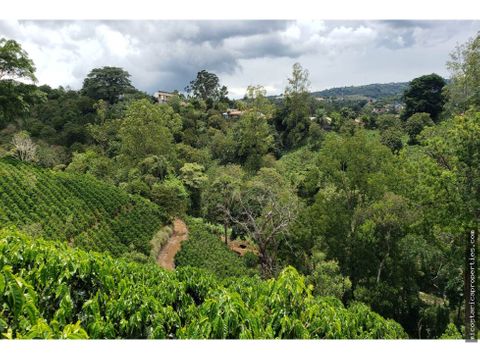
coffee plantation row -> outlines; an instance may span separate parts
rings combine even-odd
[[[275,338],[325,338],[332,339],[405,338],[406,334],[398,323],[383,318],[361,303],[353,303],[347,309],[338,299],[314,297],[311,288],[305,284],[305,279],[292,267],[285,268],[277,278],[264,281],[257,276],[220,279],[205,271],[188,267],[178,269],[174,272],[163,270],[151,263],[143,264],[112,257],[104,253],[88,252],[78,248],[71,248],[66,243],[36,239],[12,229],[0,230],[0,333],[2,338],[168,338],[187,338],[191,339],[214,338],[270,339]]]
[[[44,169],[8,158],[2,158],[0,162],[0,228],[10,225],[14,225],[33,235],[42,235],[52,239],[63,239],[73,245],[98,251],[108,251],[115,255],[130,253],[139,253],[147,256],[150,252],[150,241],[155,232],[167,221],[165,213],[156,205],[142,197],[130,195],[117,187],[99,181],[87,175],[72,174]]]
[[[255,270],[246,267],[243,259],[233,252],[220,240],[223,232],[222,228],[216,229],[216,226],[206,223],[200,218],[187,218],[187,224],[189,231],[189,240],[183,243],[181,249],[175,256],[175,262],[176,266],[190,266],[209,270],[219,277],[238,276],[254,275]]]

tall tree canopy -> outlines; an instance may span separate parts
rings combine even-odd
[[[0,125],[18,116],[24,115],[30,108],[33,103],[43,99],[44,94],[33,85],[27,84],[21,81],[26,81],[36,82],[35,71],[36,70],[33,62],[29,57],[26,51],[22,49],[21,45],[14,40],[8,40],[2,37],[0,40]]]
[[[82,93],[96,100],[105,100],[112,104],[116,102],[124,95],[135,90],[130,81],[130,74],[121,68],[106,66],[102,68],[95,68],[88,74],[83,83]]]
[[[151,155],[164,156],[171,158],[174,152],[172,131],[170,129],[172,122],[177,126],[176,122],[181,121],[177,114],[172,115],[167,108],[161,107],[155,104],[152,104],[146,99],[134,101],[128,108],[119,131],[119,137],[121,141],[121,148],[120,152],[128,159],[136,161],[141,161],[146,157]]]
[[[0,80],[11,79],[27,79],[32,81],[36,81],[36,78],[34,74],[36,69],[32,60],[28,56],[27,52],[22,49],[21,45],[14,40],[8,40],[4,38],[0,38]]]
[[[226,86],[221,86],[217,75],[209,72],[205,70],[203,70],[199,72],[198,71],[196,79],[191,81],[190,83],[185,89],[187,92],[192,94],[194,98],[201,99],[205,101],[209,99],[214,101],[218,101],[223,99],[227,96],[228,92]]]
[[[422,112],[430,114],[433,121],[437,122],[446,100],[442,90],[446,84],[445,80],[437,74],[432,74],[419,77],[412,80],[408,89],[404,93],[403,97],[405,102],[405,108],[402,114],[402,119],[405,120],[416,113]]]
[[[308,70],[302,68],[299,63],[294,63],[292,70],[292,74],[284,93],[285,103],[285,107],[283,112],[277,120],[277,127],[280,131],[283,145],[288,149],[301,145],[305,139],[308,133],[310,119],[309,118],[309,90],[310,82],[308,78],[309,74]]]
[[[447,107],[449,111],[455,114],[465,112],[470,106],[474,106],[478,109],[480,106],[480,31],[476,37],[471,39],[466,43],[458,46],[451,54],[451,60],[446,64],[451,74],[451,81],[447,88],[447,93],[449,100]]]

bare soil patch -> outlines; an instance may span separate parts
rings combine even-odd
[[[175,219],[173,223],[173,231],[172,235],[166,244],[162,248],[157,258],[157,262],[161,267],[166,269],[171,270],[175,269],[175,265],[174,260],[176,253],[180,250],[182,242],[188,238],[188,230],[185,222],[180,219]]]

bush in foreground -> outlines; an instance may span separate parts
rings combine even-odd
[[[293,267],[285,268],[278,278],[264,281],[256,277],[230,278],[219,280],[208,272],[187,267],[170,273],[152,264],[141,264],[113,258],[109,255],[70,248],[64,243],[33,239],[14,230],[0,230],[0,332],[4,338],[145,338],[232,338],[251,339],[294,338],[344,338],[361,339],[380,338],[393,339],[407,337],[399,323],[383,318],[362,304],[355,304],[346,309],[338,299],[313,297],[311,287],[305,285],[305,280]]]

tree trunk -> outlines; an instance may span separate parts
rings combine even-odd
[[[225,245],[228,245],[228,227],[226,219],[225,218],[224,225],[224,237]]]
[[[262,277],[262,278],[267,279],[272,277],[273,275],[273,265],[271,259],[267,256],[260,256],[261,273]]]
[[[389,233],[386,237],[387,241],[387,251],[385,256],[380,262],[377,274],[376,283],[378,284],[380,281],[381,273],[385,262],[389,255],[390,249],[390,235]]]
[[[461,307],[461,305],[458,305],[458,307],[456,321],[457,324],[460,323]]]
[[[381,273],[383,266],[384,263],[386,258],[385,259],[384,257],[380,263],[377,273],[376,281],[377,285],[380,281]]]
[[[259,250],[260,254],[259,258],[260,262],[261,272],[262,278],[267,279],[271,277],[273,273],[273,259],[268,255],[266,245],[260,242],[259,246]]]

